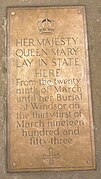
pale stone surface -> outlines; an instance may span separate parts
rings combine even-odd
[[[101,38],[101,1],[99,0],[66,0],[55,0],[57,1],[51,0],[43,0],[37,1],[29,0],[1,0],[0,3],[0,33],[1,37],[0,46],[0,58],[1,56],[0,71],[1,76],[0,81],[0,178],[3,179],[55,179],[53,178],[62,179],[96,179],[100,179],[101,177],[101,138],[100,121],[100,117],[101,93],[100,95],[101,87],[101,62],[100,58]],[[86,7],[87,17],[88,29],[89,45],[90,63],[91,79],[92,91],[93,109],[94,119],[95,133],[96,151],[96,155],[97,169],[94,171],[85,171],[59,172],[45,172],[25,173],[13,174],[7,173],[6,168],[6,98],[5,100],[6,92],[6,61],[5,52],[6,54],[5,45],[5,33],[6,25],[5,27],[6,19],[6,7],[11,6],[38,6],[61,5],[85,5]]]

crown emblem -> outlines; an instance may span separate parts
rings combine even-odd
[[[49,34],[54,33],[55,25],[55,21],[47,18],[45,19],[37,22],[37,25],[40,33],[43,34],[44,33],[45,34]]]

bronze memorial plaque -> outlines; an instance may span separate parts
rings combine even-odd
[[[8,109],[7,132],[7,139],[8,143],[7,147],[8,159],[8,171],[11,172],[34,171],[55,171],[78,170],[88,170],[95,169],[95,152],[94,147],[93,124],[90,87],[87,36],[85,14],[85,8],[82,6],[70,6],[66,7],[40,7],[8,8],[7,13],[8,23],[7,21],[8,51]]]

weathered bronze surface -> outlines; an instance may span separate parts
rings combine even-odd
[[[87,37],[86,30],[85,9],[81,6],[70,7],[59,7],[51,8],[53,7],[35,8],[8,8],[8,22],[7,26],[8,40],[8,116],[7,125],[8,133],[7,131],[8,148],[8,171],[14,172],[25,171],[54,171],[77,170],[88,170],[95,169],[95,153],[94,148],[93,125],[90,88]]]

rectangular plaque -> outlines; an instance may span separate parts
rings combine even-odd
[[[7,14],[8,22],[7,26],[8,40],[8,118],[7,122],[8,150],[8,171],[12,172],[29,171],[54,171],[77,170],[88,170],[95,169],[95,152],[94,148],[93,125],[90,86],[87,38],[85,14],[85,10],[83,6],[71,6],[67,7],[51,7],[35,8],[31,7],[27,8],[8,8]]]

